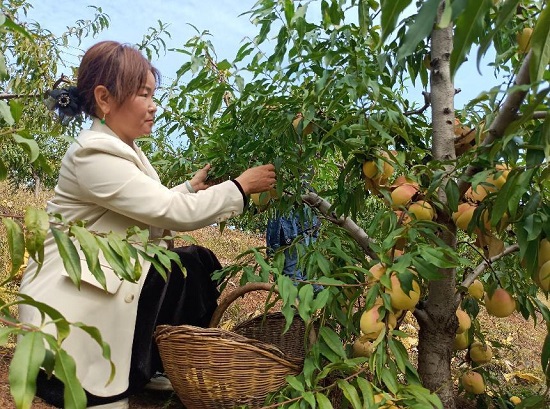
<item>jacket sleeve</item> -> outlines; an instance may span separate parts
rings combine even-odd
[[[131,149],[121,149],[117,141],[111,142],[103,140],[101,144],[85,145],[76,150],[73,159],[74,170],[84,198],[105,208],[145,224],[176,231],[191,231],[218,222],[224,221],[243,212],[244,203],[240,191],[230,180],[193,194],[186,193],[179,189],[169,189],[156,180],[146,174],[138,167],[137,158]]]

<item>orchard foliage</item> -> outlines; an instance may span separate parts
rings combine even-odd
[[[420,384],[437,391],[445,407],[454,407],[449,365],[457,320],[455,313],[460,304],[474,320],[483,304],[465,296],[465,288],[477,277],[482,278],[488,294],[503,286],[514,296],[522,316],[536,318],[536,310],[549,319],[548,308],[536,297],[542,289],[536,284],[538,243],[548,235],[548,83],[548,11],[541,2],[441,1],[331,2],[288,2],[260,1],[248,15],[259,28],[259,36],[244,42],[233,61],[218,61],[205,33],[200,33],[178,51],[191,57],[177,74],[192,76],[168,102],[164,117],[171,132],[186,134],[198,156],[213,164],[219,177],[229,177],[255,162],[273,161],[278,168],[280,201],[272,200],[268,213],[304,201],[326,215],[325,233],[314,249],[302,249],[301,263],[314,281],[322,283],[326,289],[315,295],[308,282],[295,288],[287,277],[277,277],[288,317],[295,307],[306,321],[315,316],[324,326],[303,374],[274,400],[280,401],[306,393],[303,400],[323,402],[314,392],[338,387],[351,405],[372,405],[371,390],[362,389],[363,367],[350,359],[350,346],[359,335],[360,314],[381,299],[388,316],[392,311],[387,289],[392,286],[389,274],[397,274],[406,292],[418,281],[422,284],[422,298],[414,313],[420,325],[419,366],[414,368],[401,342],[405,334],[388,327],[374,343],[376,352],[369,357],[368,379],[375,392],[390,392],[393,401],[407,407],[420,399],[409,395],[412,385]],[[489,56],[493,51],[495,72],[506,76],[508,83],[486,90],[455,113],[452,80],[467,57],[475,57],[478,65]],[[404,176],[417,188],[410,200],[425,200],[436,211],[434,220],[418,220],[408,213],[408,203],[397,208],[393,194],[397,177]],[[258,269],[234,266],[229,272],[243,271],[242,282],[264,280],[283,269],[279,254],[268,264],[256,254]],[[393,173],[385,186],[374,185],[362,175],[362,165],[369,161],[391,165]],[[426,86],[425,101],[433,113],[429,118],[406,90],[409,79]],[[451,218],[463,202],[472,202],[471,217],[458,232]],[[372,288],[365,289],[372,265],[380,261],[387,266],[387,273]],[[526,26],[534,27],[529,54],[519,49],[516,35]],[[445,363],[434,369],[429,363],[442,339],[447,349],[437,358]],[[488,190],[484,200],[469,199],[468,187]],[[436,43],[437,33],[451,28],[451,44]],[[301,180],[309,179],[319,195],[303,194]],[[469,328],[469,338],[487,339],[479,325]],[[548,345],[543,349],[542,370],[548,369]],[[496,189],[491,182],[506,173],[505,182]],[[487,379],[494,379],[484,367],[476,369]],[[530,405],[544,405],[543,398],[532,398]],[[181,107],[188,114],[187,121],[179,122]],[[418,13],[404,13],[405,9],[417,6]],[[403,375],[407,382],[394,382]]]
[[[16,188],[23,186],[40,190],[41,187],[52,188],[55,184],[60,161],[72,137],[76,136],[81,124],[81,121],[74,121],[69,129],[64,129],[44,107],[43,101],[44,95],[63,76],[64,80],[62,86],[71,81],[75,68],[65,61],[64,53],[68,51],[72,53],[74,42],[79,45],[84,37],[95,35],[109,26],[109,20],[99,7],[90,6],[96,14],[92,20],[79,20],[63,34],[56,36],[37,22],[18,24],[17,17],[26,15],[28,9],[32,7],[31,2],[20,0],[2,1],[2,14],[0,18],[0,33],[2,40],[0,44],[0,121],[2,132],[0,147],[5,154],[0,159],[0,178],[5,179],[9,174],[9,181]]]
[[[458,377],[451,369],[451,361],[471,345],[498,346],[499,340],[483,331],[476,317],[482,307],[503,316],[515,308],[526,319],[550,321],[550,312],[541,298],[548,296],[550,217],[549,194],[550,119],[548,113],[550,42],[550,9],[544,1],[494,0],[325,0],[317,1],[261,0],[246,14],[258,29],[257,37],[245,39],[232,60],[219,60],[205,31],[170,51],[186,58],[172,84],[164,84],[157,97],[163,108],[155,133],[144,144],[168,184],[205,163],[212,163],[215,180],[229,179],[254,164],[274,162],[279,182],[266,209],[248,208],[242,219],[248,221],[299,205],[308,205],[325,219],[320,237],[313,247],[304,248],[299,242],[290,243],[300,252],[300,265],[308,272],[308,281],[296,284],[281,274],[284,256],[281,252],[267,259],[259,249],[251,249],[219,276],[240,275],[242,283],[275,280],[288,320],[296,313],[316,330],[317,340],[308,350],[303,372],[265,402],[269,407],[375,407],[375,402],[391,402],[398,407],[425,408],[435,407],[456,408],[454,382],[471,397],[477,393],[479,406],[507,407],[498,379],[487,364],[460,360]],[[135,254],[150,258],[157,248],[147,243],[147,232],[133,231],[124,238],[87,234],[83,224],[57,221],[50,226],[46,215],[30,210],[24,224],[5,216],[14,273],[22,262],[24,250],[39,260],[44,231],[53,227],[69,270],[77,241],[85,250],[89,264],[94,266],[99,249],[109,256],[123,279],[136,279]],[[38,307],[62,325],[58,345],[37,329],[26,327],[9,314],[5,333],[32,333],[18,348],[37,353],[16,353],[12,385],[21,408],[34,392],[34,372],[18,373],[20,366],[53,368],[52,355],[60,362],[70,363],[61,346],[70,325],[45,306]],[[505,81],[500,86],[484,90],[462,107],[454,106],[454,79],[466,59],[475,59],[478,66],[488,61]],[[20,145],[23,138],[33,164],[44,154],[33,132],[21,135],[19,128],[31,129],[19,97],[2,104],[3,133]],[[523,401],[523,407],[548,407],[550,380],[550,335],[541,349],[541,366],[548,387]],[[409,311],[398,310],[408,298],[417,300],[410,310],[419,326],[417,360],[413,360],[405,345],[409,335],[399,328]],[[12,20],[4,20],[2,31],[34,40],[38,34]],[[153,57],[163,45],[163,24],[149,33],[154,45],[147,55]],[[526,47],[518,45],[518,35],[526,27],[533,28]],[[410,94],[411,81],[423,85],[423,95]],[[485,297],[467,289],[474,282],[481,283]],[[2,159],[3,176],[8,175],[11,163]],[[508,304],[493,307],[496,298],[508,299]],[[18,77],[4,68],[6,81]],[[44,338],[54,354],[42,351]],[[304,191],[304,179],[316,192]],[[100,335],[88,330],[101,345]],[[314,293],[313,283],[324,286]],[[427,217],[420,212],[430,204]],[[370,327],[368,317],[378,317]],[[66,378],[70,388],[80,389]],[[78,270],[72,276],[78,285]]]

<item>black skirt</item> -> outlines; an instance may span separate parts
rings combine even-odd
[[[152,265],[146,278],[139,300],[132,350],[131,366],[129,376],[129,390],[115,396],[101,397],[86,392],[88,406],[105,404],[119,400],[141,391],[156,372],[164,372],[158,349],[153,336],[157,324],[180,325],[184,324],[207,327],[217,304],[217,300],[220,294],[212,277],[213,272],[222,268],[215,254],[207,248],[195,245],[172,249],[178,255],[186,271],[182,272],[176,263],[172,262],[172,270],[166,282]],[[48,378],[44,371],[39,371],[36,395],[49,404],[59,407],[64,407],[63,397],[64,385],[60,380],[54,377]]]

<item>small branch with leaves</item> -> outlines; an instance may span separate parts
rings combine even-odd
[[[379,259],[377,255],[370,247],[370,239],[362,228],[357,225],[354,221],[348,218],[340,217],[330,210],[331,206],[329,202],[312,192],[302,195],[302,201],[312,208],[316,209],[330,221],[346,230],[352,238],[354,238],[359,245],[371,259],[375,260]]]

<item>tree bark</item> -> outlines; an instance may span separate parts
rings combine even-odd
[[[33,178],[35,183],[34,190],[34,197],[37,199],[41,191],[41,179],[34,171],[33,174]]]
[[[457,303],[455,295],[456,290],[455,269],[439,269],[443,279],[430,281],[427,300],[414,312],[419,324],[418,371],[424,386],[430,390],[437,393],[446,409],[456,409],[451,372],[451,363],[453,344],[458,323],[456,315]],[[450,59],[453,43],[453,28],[451,23],[447,28],[434,28],[431,40],[431,62],[430,87],[433,131],[432,154],[435,160],[444,162],[455,159],[454,138],[454,99],[455,91],[450,72]],[[447,213],[438,215],[438,222],[446,227],[440,235],[447,245],[456,248],[456,228]],[[447,202],[444,191],[445,179],[437,193],[444,206]],[[445,2],[441,2],[438,19],[443,10]]]
[[[337,216],[330,211],[331,207],[330,203],[313,192],[309,192],[301,196],[302,200],[310,207],[316,209],[328,220],[346,230],[350,235],[361,247],[370,258],[374,260],[378,260],[378,256],[370,247],[370,240],[365,231],[361,228],[351,219]]]

